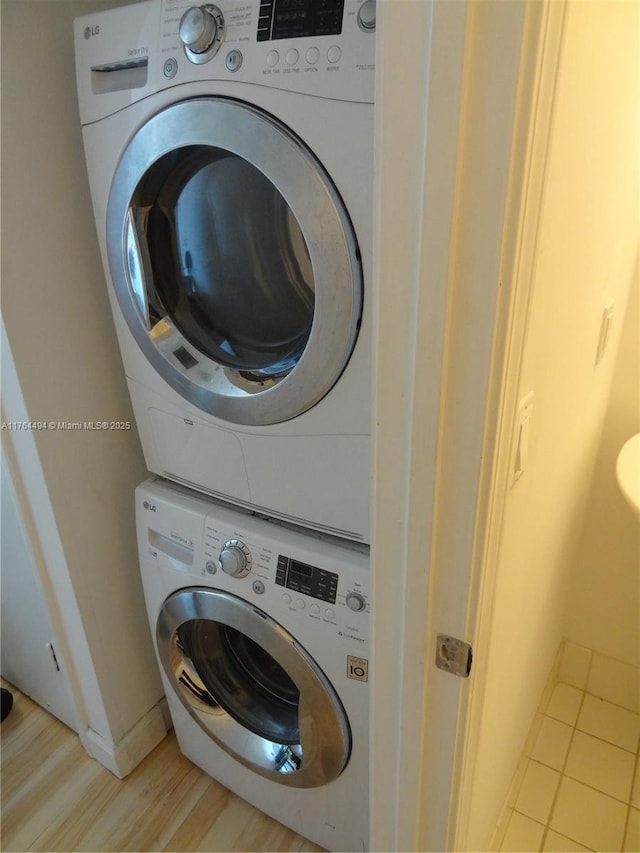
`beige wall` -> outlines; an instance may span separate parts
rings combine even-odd
[[[44,421],[133,421],[111,317],[92,217],[76,100],[72,18],[93,9],[118,3],[89,0],[5,0],[2,11],[2,312],[29,418]],[[147,475],[134,426],[130,431],[38,431],[33,433],[62,546],[108,720],[108,730],[98,734],[117,742],[162,695],[152,650],[139,578],[133,509],[133,487]],[[7,436],[19,456],[24,437],[16,431]],[[37,526],[40,511],[35,501],[30,508]]]
[[[508,492],[498,567],[483,721],[474,779],[470,819],[469,849],[486,849],[509,787],[534,714],[563,636],[571,629],[572,638],[594,636],[583,628],[586,620],[595,618],[609,624],[622,597],[635,595],[628,567],[619,571],[631,589],[607,590],[612,565],[594,557],[584,575],[579,567],[572,580],[577,548],[584,534],[594,475],[610,398],[620,334],[636,257],[638,234],[638,121],[637,60],[638,8],[635,2],[571,2],[567,4],[532,290],[518,398],[534,391],[529,462],[524,475]],[[615,301],[614,324],[605,357],[594,365],[603,306]],[[600,608],[578,594],[575,607],[568,593],[574,593],[583,582],[597,585]],[[626,631],[632,625],[629,606],[625,610]]]
[[[623,327],[620,345],[595,467],[580,535],[576,544],[565,621],[565,634],[570,641],[639,667],[640,659],[640,525],[622,496],[615,478],[616,457],[625,441],[640,430],[640,308],[637,267],[626,315],[617,319]]]

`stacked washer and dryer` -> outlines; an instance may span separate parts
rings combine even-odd
[[[259,808],[319,844],[335,851],[368,848],[368,751],[369,531],[372,207],[375,0],[218,0],[218,5],[191,6],[192,0],[146,0],[76,19],[75,36],[79,106],[95,220],[124,367],[147,466],[155,475],[136,489],[136,517],[143,588],[163,681],[180,749],[209,774]]]

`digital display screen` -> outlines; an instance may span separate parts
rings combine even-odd
[[[314,567],[292,560],[290,560],[289,565],[289,571],[305,577],[309,578],[313,577]]]
[[[311,36],[335,35],[341,33],[344,4],[344,0],[263,0],[260,7],[257,37],[258,41]]]

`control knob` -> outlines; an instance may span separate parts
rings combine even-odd
[[[195,6],[188,9],[182,17],[179,26],[179,36],[188,59],[193,63],[201,64],[209,60],[215,55],[223,41],[225,24],[221,10],[217,6],[208,4],[204,6]]]
[[[234,539],[226,542],[221,550],[218,562],[219,568],[224,572],[234,578],[242,578],[249,574],[251,570],[251,562],[250,553],[244,543],[239,540]]]
[[[364,31],[371,32],[375,31],[376,25],[376,0],[364,0],[358,10],[357,16],[358,24]]]
[[[353,591],[346,594],[346,603],[349,608],[350,609],[355,612],[359,612],[365,610],[366,606],[366,599],[361,593]]]

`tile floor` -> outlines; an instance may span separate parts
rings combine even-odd
[[[640,851],[640,768],[639,763],[640,715],[629,708],[625,696],[620,705],[571,684],[558,683],[555,687],[541,723],[537,737],[528,757],[522,781],[501,847],[501,851]]]

